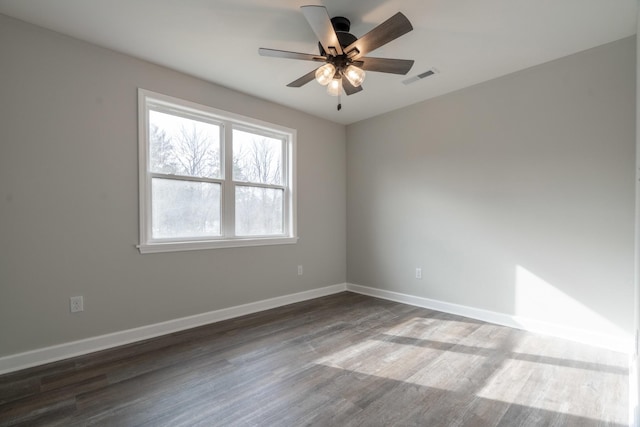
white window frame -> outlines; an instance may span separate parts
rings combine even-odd
[[[165,95],[139,88],[138,93],[138,110],[139,188],[139,243],[137,247],[141,254],[236,247],[293,244],[297,242],[296,153],[296,130]],[[221,183],[221,236],[197,238],[165,239],[154,239],[152,235],[152,202],[151,181],[154,174],[150,171],[149,154],[149,109],[186,117],[191,117],[221,126],[221,139],[222,179],[207,180]],[[249,131],[283,140],[283,160],[284,184],[277,186],[238,182],[232,180],[232,133],[234,128]],[[277,187],[284,189],[283,234],[279,235],[241,237],[235,235],[235,184],[272,188]]]

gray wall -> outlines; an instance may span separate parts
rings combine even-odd
[[[274,297],[346,282],[346,176],[345,127],[230,90],[176,72],[0,16],[0,356]],[[299,244],[293,245],[140,255],[134,246],[138,243],[137,99],[139,87],[297,129],[298,133],[298,216]],[[73,295],[85,296],[85,311],[77,316],[69,314],[68,298]],[[304,264],[304,275],[298,278],[296,265]]]
[[[627,334],[633,331],[635,104],[635,37],[605,45],[374,118],[347,126],[347,281],[351,283],[414,295],[598,332]],[[415,267],[423,268],[423,280],[414,279]],[[415,84],[436,84],[437,76]]]
[[[0,338],[0,356],[339,283],[348,282],[569,325],[630,332],[633,328],[633,243],[635,95],[635,41],[631,38],[587,51],[353,125],[346,128],[120,54],[43,30],[0,15]],[[138,229],[136,88],[140,87],[298,129],[298,245],[140,255],[136,249]],[[85,313],[68,314],[68,296],[85,295]],[[423,267],[423,280],[414,279],[414,267]],[[305,266],[303,277],[295,275],[298,263]]]

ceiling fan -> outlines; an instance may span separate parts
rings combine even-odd
[[[342,89],[348,96],[363,91],[362,84],[365,77],[365,71],[379,72],[406,75],[413,65],[413,60],[368,57],[363,56],[411,31],[413,28],[406,16],[399,12],[358,39],[350,33],[350,21],[343,17],[330,18],[325,6],[307,5],[300,8],[319,41],[319,55],[264,48],[259,48],[259,54],[265,56],[321,62],[325,64],[286,85],[290,87],[300,87],[315,79],[319,83],[327,86],[327,92],[333,96],[340,96]],[[337,109],[341,109],[340,100]]]

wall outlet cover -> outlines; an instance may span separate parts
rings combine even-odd
[[[70,310],[72,313],[75,312],[79,312],[84,311],[83,302],[83,296],[73,296],[75,297],[70,297]]]

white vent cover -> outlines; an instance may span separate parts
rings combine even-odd
[[[432,68],[428,70],[415,76],[409,78],[403,81],[403,84],[408,85],[423,79],[427,77],[432,76],[438,72],[439,71],[434,68]]]

